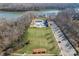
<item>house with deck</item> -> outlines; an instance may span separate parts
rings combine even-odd
[[[37,19],[33,19],[35,20],[32,20],[30,27],[36,27],[40,28],[44,27],[48,27],[48,23],[47,20]]]

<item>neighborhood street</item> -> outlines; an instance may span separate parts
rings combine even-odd
[[[52,21],[47,23],[51,24],[50,25],[52,31],[54,35],[56,40],[58,43],[58,45],[61,51],[61,54],[64,56],[73,56],[77,54],[75,50],[68,40],[64,35],[63,33],[56,24]]]

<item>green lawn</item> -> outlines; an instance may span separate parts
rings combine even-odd
[[[59,49],[56,41],[55,40],[55,39],[52,33],[50,28],[48,27],[46,28],[29,28],[27,32],[25,32],[24,37],[25,40],[29,40],[31,42],[29,44],[24,46],[23,48],[16,51],[16,53],[21,53],[22,54],[23,53],[32,54],[32,50],[38,48],[45,48],[47,50],[47,54],[52,54],[59,55],[60,50]]]

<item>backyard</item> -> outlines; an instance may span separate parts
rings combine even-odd
[[[25,40],[29,40],[30,43],[29,44],[24,46],[23,48],[16,51],[15,53],[24,54],[24,53],[28,54],[32,54],[33,50],[34,49],[39,48],[43,48],[47,50],[45,54],[58,55],[59,55],[60,51],[58,47],[57,42],[56,42],[54,37],[52,33],[50,28],[49,27],[43,28],[38,28],[30,27],[29,26],[28,31],[25,32],[24,37]]]

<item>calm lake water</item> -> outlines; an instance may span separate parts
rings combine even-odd
[[[50,9],[46,10],[36,11],[37,12],[36,16],[37,14],[40,15],[52,15],[50,14],[55,15],[56,15],[62,10],[57,10]]]
[[[53,13],[58,14],[56,13],[60,12],[60,10],[56,10],[48,9],[50,10],[44,10],[39,12],[45,14],[49,13]]]
[[[10,19],[14,19],[22,15],[24,12],[10,12],[4,11],[0,11],[0,18]]]
[[[0,18],[4,18],[10,20],[14,20],[20,16],[23,15],[24,12],[10,12],[4,11],[0,11]],[[52,10],[46,10],[38,11],[39,14],[43,14],[52,13],[56,13],[56,14],[60,11],[58,10],[54,10],[50,9]]]

